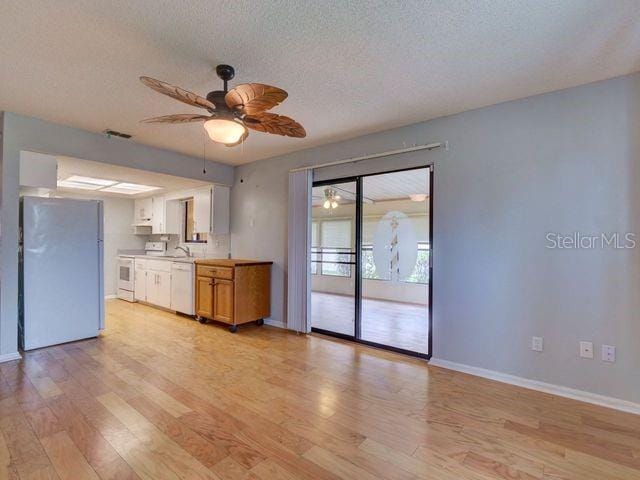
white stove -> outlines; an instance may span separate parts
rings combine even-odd
[[[145,255],[152,256],[166,256],[167,243],[162,241],[158,242],[145,242]]]

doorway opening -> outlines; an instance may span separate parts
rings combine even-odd
[[[429,166],[411,169],[315,182],[312,191],[311,240],[311,321],[312,331],[355,341],[424,358],[431,358],[431,312],[433,167]]]

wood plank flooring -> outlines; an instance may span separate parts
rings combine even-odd
[[[107,330],[97,339],[29,352],[22,360],[0,364],[0,479],[183,479],[264,480],[319,479],[476,480],[501,479],[590,480],[638,480],[640,476],[640,417],[429,366],[422,361],[318,336],[302,336],[270,327],[246,326],[235,336],[219,325],[200,325],[196,321],[145,306],[113,300],[107,304]]]

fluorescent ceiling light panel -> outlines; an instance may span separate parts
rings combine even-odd
[[[160,187],[129,183],[118,183],[108,187],[101,190],[102,192],[117,193],[127,194],[131,195],[148,192],[160,189]]]
[[[117,183],[116,181],[73,175],[64,180],[57,181],[57,185],[60,187],[88,190],[98,190],[105,187],[111,186]]]

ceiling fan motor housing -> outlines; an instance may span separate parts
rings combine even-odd
[[[207,94],[206,99],[212,103],[216,106],[216,110],[229,110],[229,109],[225,101],[225,96],[227,92],[220,90],[215,90],[217,91],[212,91]]]

